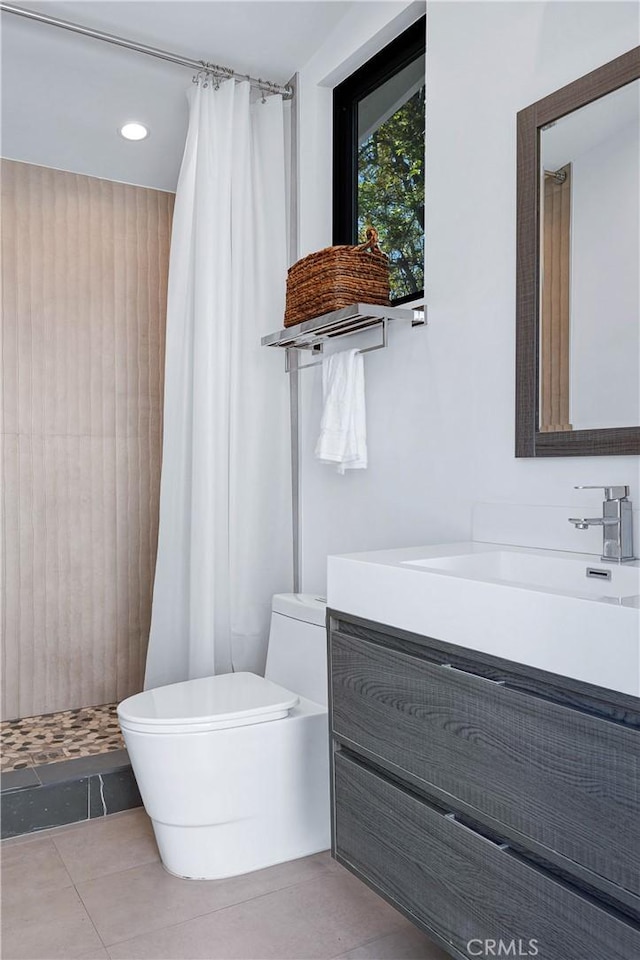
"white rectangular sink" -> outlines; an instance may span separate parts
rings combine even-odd
[[[464,542],[328,557],[328,606],[333,609],[617,691],[640,697],[640,563],[616,564],[604,562],[596,555],[513,547],[496,544]]]
[[[551,556],[542,556],[537,553],[521,553],[509,548],[447,557],[435,557],[404,561],[408,566],[419,566],[432,571],[476,580],[514,585],[526,588],[547,590],[572,596],[614,602],[618,602],[625,598],[631,599],[640,595],[640,566],[615,565],[592,557],[587,563],[584,559],[567,559],[566,555],[558,556],[550,551]]]

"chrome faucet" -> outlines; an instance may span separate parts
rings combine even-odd
[[[622,562],[634,560],[633,543],[632,504],[628,498],[629,492],[629,486],[576,486],[575,489],[603,489],[605,493],[602,517],[594,518],[569,518],[569,522],[573,523],[577,530],[585,530],[592,526],[603,526],[603,546],[601,560],[612,562]]]

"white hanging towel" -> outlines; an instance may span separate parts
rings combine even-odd
[[[364,358],[358,348],[328,355],[322,362],[323,408],[319,437],[314,454],[322,462],[335,464],[339,473],[344,474],[346,469],[363,469],[367,467],[367,452],[364,377]]]

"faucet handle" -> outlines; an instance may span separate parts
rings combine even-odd
[[[625,485],[612,486],[592,485],[578,485],[573,488],[576,489],[602,489],[605,493],[605,500],[610,501],[623,499],[628,497],[630,490],[629,486]]]

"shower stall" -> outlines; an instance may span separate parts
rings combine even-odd
[[[283,101],[292,99],[293,88],[0,1],[3,25],[3,92],[13,86],[3,114],[3,146],[14,159],[1,159],[2,209],[1,569],[2,615],[2,828],[4,837],[108,813],[141,802],[115,718],[115,705],[147,685],[167,684],[165,665],[179,646],[192,650],[192,621],[201,641],[195,675],[221,670],[220,648],[228,648],[226,669],[257,669],[264,660],[272,594],[290,586],[290,504],[286,382],[261,352],[260,335],[282,316],[286,270],[285,133]],[[139,145],[121,140],[131,104],[145,104],[153,119],[152,140]],[[198,158],[197,196],[189,191],[193,143],[223,145],[230,157],[204,148]],[[179,194],[167,324],[167,290],[176,178]],[[150,680],[147,648],[155,650],[162,662]],[[61,68],[51,89],[43,82],[51,63]],[[185,162],[178,178],[184,121],[188,121]],[[189,106],[184,98],[184,67],[191,71]],[[184,522],[177,540],[167,536],[177,516]],[[170,478],[185,482],[175,497]],[[165,466],[161,495],[164,408]],[[244,301],[261,305],[247,313]],[[185,583],[181,605],[174,596]],[[208,457],[213,436],[217,456]]]
[[[165,309],[173,194],[2,159],[2,474],[3,506],[2,733],[3,835],[27,831],[22,790],[46,788],[49,794],[34,793],[30,805],[65,808],[69,817],[96,804],[104,812],[105,788],[121,785],[127,804],[135,792],[115,715],[115,702],[142,688],[156,553],[161,452]],[[34,814],[35,828],[52,824]]]

